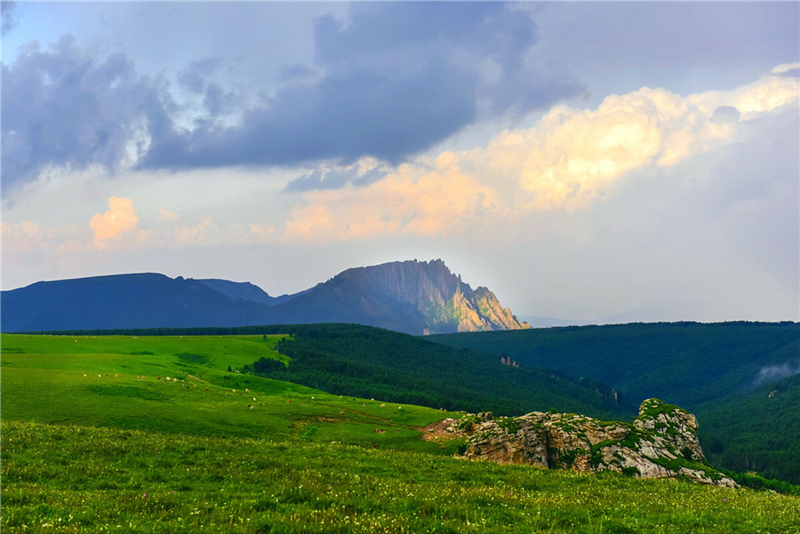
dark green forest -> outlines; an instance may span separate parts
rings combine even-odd
[[[288,367],[269,365],[265,361],[248,369],[270,377],[297,383],[329,392],[408,403],[450,410],[491,411],[506,415],[520,415],[534,411],[556,410],[580,413],[602,418],[629,417],[636,408],[625,404],[618,395],[616,400],[612,389],[595,380],[575,380],[563,373],[549,372],[503,364],[500,359],[464,349],[453,349],[421,338],[380,329],[354,325],[325,325],[293,326],[293,338],[281,341],[277,346],[278,352],[292,358]]]

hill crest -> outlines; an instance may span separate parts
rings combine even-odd
[[[503,308],[494,294],[483,286],[474,290],[440,260],[428,262],[413,260],[349,269],[314,287],[296,294],[273,297],[254,284],[215,279],[170,278],[162,274],[142,273],[93,277],[35,283],[23,288],[2,292],[3,332],[174,327],[239,326],[266,324],[348,322],[414,334],[424,334],[519,329],[527,327],[527,323],[520,323],[508,308]]]

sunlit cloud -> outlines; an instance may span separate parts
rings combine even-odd
[[[165,221],[175,221],[179,219],[179,215],[174,212],[164,208],[159,208],[159,217]]]
[[[175,243],[177,246],[196,245],[205,244],[209,239],[213,235],[219,230],[217,223],[212,219],[207,219],[197,225],[180,227],[175,230]]]
[[[662,89],[643,88],[626,94],[608,96],[595,109],[581,109],[560,105],[551,109],[533,128],[501,132],[485,146],[458,152],[443,152],[434,157],[422,156],[390,170],[369,157],[344,166],[324,164],[319,173],[322,182],[341,173],[343,185],[330,189],[296,187],[283,198],[294,202],[285,213],[273,212],[271,220],[234,219],[222,222],[207,215],[193,216],[154,206],[158,214],[141,224],[130,198],[110,197],[108,212],[95,214],[90,223],[95,250],[106,247],[138,249],[246,244],[317,243],[332,241],[373,239],[384,236],[463,236],[510,221],[519,222],[532,213],[583,211],[614,196],[618,184],[647,170],[647,175],[735,141],[741,124],[761,115],[790,105],[795,112],[799,92],[797,78],[771,75],[729,91],[710,91],[684,96]],[[73,251],[88,245],[89,238],[81,235],[50,235],[30,220],[15,225],[3,224],[4,247],[8,250],[25,250],[52,246]],[[381,176],[362,184],[356,180],[379,168]]]
[[[684,97],[664,89],[643,88],[625,95],[609,95],[595,110],[556,106],[532,129],[502,132],[485,147],[456,153],[444,152],[433,162],[423,157],[402,166],[382,180],[367,187],[307,192],[286,220],[284,237],[305,240],[358,239],[397,234],[433,236],[468,232],[487,221],[537,211],[565,211],[584,210],[612,194],[616,184],[632,171],[667,167],[735,141],[738,124],[786,105],[797,105],[799,91],[797,78],[769,76],[730,91],[710,91]]]
[[[256,242],[268,242],[273,241],[276,235],[276,230],[273,225],[262,223],[250,223],[249,226],[250,234]]]
[[[109,210],[102,214],[96,213],[90,221],[90,227],[94,234],[94,246],[97,248],[103,248],[109,241],[119,237],[133,233],[138,226],[139,220],[130,198],[121,198],[113,196],[108,199]]]
[[[792,63],[787,63],[781,64],[773,68],[771,72],[773,74],[781,74],[789,72],[795,70],[800,69],[800,62],[794,62]]]
[[[418,160],[414,165],[403,165],[384,179],[364,188],[349,188],[332,191],[317,191],[304,194],[305,203],[295,207],[285,225],[284,238],[314,241],[344,239],[361,239],[379,236],[404,234],[422,236],[431,236],[462,231],[483,212],[496,210],[498,205],[495,193],[490,187],[480,185],[476,179],[462,172],[458,166],[455,153],[445,152],[434,161]]]
[[[47,244],[45,236],[38,225],[31,221],[24,221],[18,224],[14,224],[3,222],[0,226],[2,230],[2,246],[4,253],[8,253],[31,250],[37,248],[45,248]]]

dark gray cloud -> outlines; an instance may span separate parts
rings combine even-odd
[[[99,163],[113,169],[125,158],[128,148],[143,150],[142,146],[136,147],[136,139],[142,129],[146,129],[155,144],[166,142],[171,126],[168,114],[171,103],[169,97],[156,81],[140,75],[124,54],[116,53],[102,59],[94,59],[79,48],[72,36],[64,35],[45,52],[35,42],[22,49],[12,65],[3,65],[2,114],[3,190],[13,187],[23,180],[33,178],[36,172],[47,164],[64,165],[80,168],[93,163]]]
[[[737,108],[730,106],[719,106],[714,111],[711,118],[711,122],[716,123],[735,123],[739,121],[741,114]]]
[[[366,172],[359,176],[358,169],[350,167],[342,169],[331,169],[317,168],[305,175],[291,181],[285,188],[285,192],[300,192],[312,190],[341,188],[350,183],[358,187],[364,187],[382,179],[387,175],[387,171],[380,167],[376,167]]]
[[[4,35],[11,31],[19,23],[20,9],[19,3],[15,1],[4,1],[0,3],[0,18],[2,18],[2,35]]]
[[[440,142],[477,120],[509,113],[519,115],[580,92],[582,87],[567,75],[538,72],[530,67],[526,59],[536,41],[536,25],[527,12],[513,11],[501,3],[354,3],[344,23],[330,16],[317,18],[314,31],[317,66],[325,73],[317,81],[302,83],[295,81],[282,87],[258,107],[245,112],[241,126],[198,128],[185,134],[176,146],[154,146],[141,164],[145,167],[176,168],[234,165],[285,165],[331,160],[346,164],[366,155],[395,164]],[[304,78],[312,73],[294,65],[290,71]],[[316,181],[302,181],[307,186]]]
[[[289,81],[308,78],[314,76],[314,71],[307,66],[295,63],[296,64],[286,65],[282,66],[280,70],[280,76],[283,81]]]
[[[209,78],[218,68],[222,62],[221,58],[215,57],[211,58],[203,58],[193,61],[185,68],[179,72],[177,78],[180,85],[193,93],[202,93],[209,82]]]
[[[269,101],[267,107],[246,112],[241,127],[197,129],[182,138],[179,147],[153,146],[145,158],[144,167],[205,167],[235,165],[287,165],[330,159],[351,162],[362,156],[372,156],[395,163],[407,155],[423,150],[473,121],[476,115],[476,79],[443,62],[434,62],[412,77],[390,72],[377,73],[371,69],[351,70],[342,75],[328,74],[319,84],[295,85],[283,89]]]
[[[583,90],[570,76],[532,66],[529,58],[537,39],[537,27],[530,14],[498,3],[354,3],[343,22],[327,15],[314,20],[315,69],[289,62],[270,93],[251,87],[249,91],[262,97],[245,99],[232,92],[226,58],[208,57],[194,60],[176,73],[177,85],[199,99],[183,110],[171,99],[169,86],[162,78],[142,76],[125,54],[117,53],[104,58],[92,57],[79,48],[74,37],[64,36],[46,52],[32,45],[20,53],[12,64],[3,66],[3,125],[4,183],[11,184],[33,176],[47,164],[81,166],[96,163],[114,169],[124,158],[134,139],[142,140],[138,167],[172,169],[240,165],[273,166],[328,162],[345,166],[368,155],[393,165],[446,139],[477,120],[509,116],[509,120]],[[342,186],[349,181],[308,178],[289,188]],[[235,125],[217,120],[223,117],[242,117]],[[372,183],[378,175],[358,178],[358,184]]]

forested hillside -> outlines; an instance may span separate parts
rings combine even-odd
[[[516,366],[513,362],[463,349],[455,349],[431,342],[426,339],[358,325],[310,325],[292,328],[293,338],[282,341],[276,347],[278,351],[293,359],[287,368],[272,366],[256,370],[269,376],[336,393],[379,398],[453,410],[482,411],[489,410],[508,415],[519,415],[536,410],[543,411],[551,409],[580,413],[593,413],[606,417],[632,413],[636,408],[625,403],[621,397],[599,381],[587,379],[575,380],[563,373],[554,373]]]
[[[699,435],[703,443],[709,440],[712,463],[737,471],[756,470],[794,482],[800,482],[800,454],[792,454],[800,440],[800,425],[797,418],[800,408],[797,380],[786,377],[800,370],[800,324],[788,322],[778,323],[731,322],[711,324],[691,323],[664,323],[552,328],[510,332],[467,333],[432,337],[435,342],[513,358],[526,366],[555,369],[576,376],[590,376],[621,390],[634,403],[649,397],[657,397],[682,406],[696,414],[700,422]],[[776,388],[778,393],[768,396]]]
[[[599,381],[586,378],[577,380],[564,373],[543,371],[520,366],[513,361],[468,350],[449,347],[422,338],[372,327],[349,324],[319,324],[315,325],[279,325],[225,328],[176,328],[57,332],[77,335],[122,334],[141,336],[286,334],[286,338],[276,348],[292,360],[286,368],[270,360],[254,361],[246,368],[236,369],[320,389],[332,393],[382,399],[450,410],[493,411],[505,415],[519,415],[533,411],[555,410],[583,414],[605,419],[628,418],[637,410],[620,393]]]

